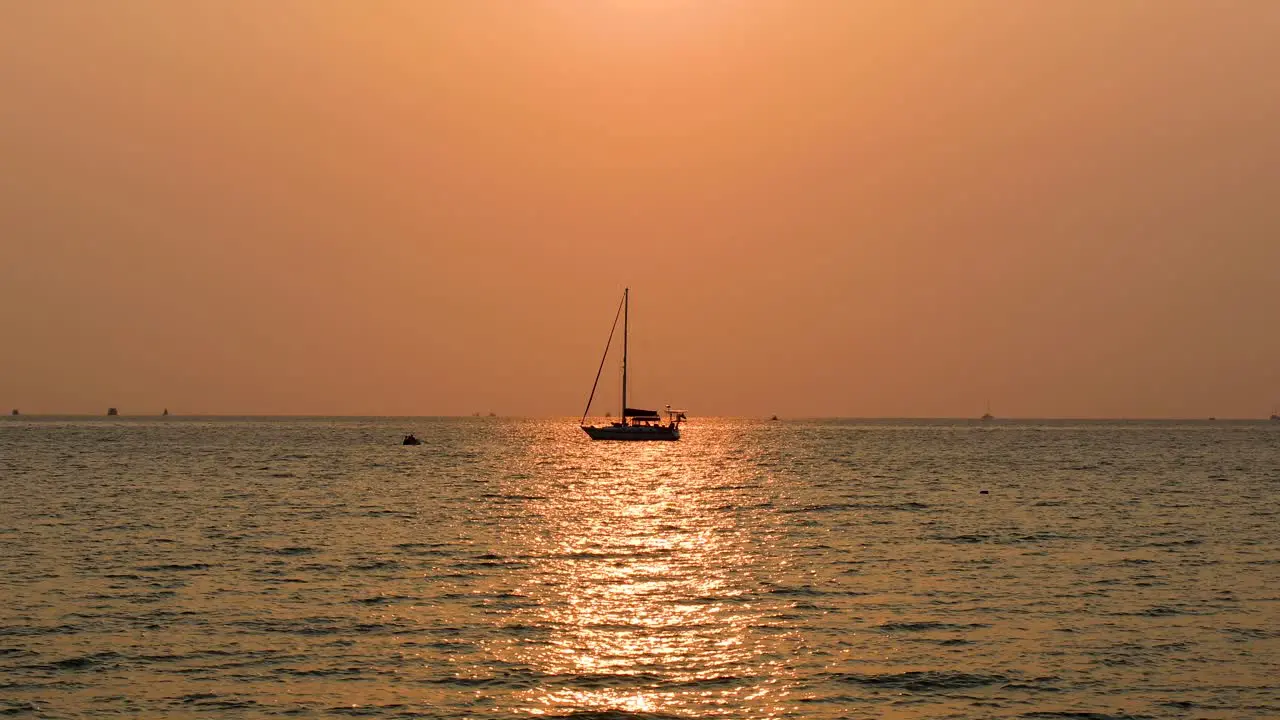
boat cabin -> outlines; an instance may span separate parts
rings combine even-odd
[[[668,405],[663,412],[631,408],[625,408],[622,422],[614,425],[651,426],[666,425],[677,427],[686,419],[685,412],[678,410],[674,410]]]

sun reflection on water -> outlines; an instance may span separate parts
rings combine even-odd
[[[573,451],[573,466],[539,476],[531,510],[508,535],[513,551],[529,559],[517,592],[527,599],[509,618],[513,625],[536,630],[523,641],[492,648],[500,663],[529,667],[542,682],[517,694],[515,710],[533,714],[602,711],[700,716],[749,703],[761,718],[780,714],[787,687],[785,632],[769,631],[771,604],[760,599],[762,553],[752,545],[768,539],[768,529],[744,524],[742,504],[761,504],[768,490],[761,478],[748,478],[722,461],[723,448],[704,441],[698,445],[583,443]]]

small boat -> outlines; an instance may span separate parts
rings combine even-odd
[[[19,416],[20,414],[19,410],[14,408],[11,412],[12,417],[13,416]]]
[[[780,418],[776,415],[774,415],[770,417],[770,421],[778,421],[779,419]]]
[[[118,408],[112,407],[107,409],[107,416],[118,416]]]
[[[650,441],[675,441],[680,439],[680,425],[686,418],[685,413],[666,406],[664,419],[659,411],[631,408],[627,406],[627,391],[629,316],[629,289],[624,289],[624,294],[609,335],[599,369],[580,423],[582,430],[593,440]],[[621,417],[619,421],[599,426],[585,424],[620,315],[624,325],[623,341],[621,400]]]
[[[421,441],[417,439],[415,435],[411,433],[403,437],[402,445],[409,446],[413,446],[422,445]]]
[[[1280,421],[1280,411],[1274,410],[1273,411],[1270,416],[1270,421]],[[15,415],[18,412],[15,410]]]
[[[995,419],[994,415],[991,414],[990,402],[988,401],[986,410],[980,419],[983,421],[990,421]]]
[[[162,416],[168,416],[169,414],[169,412],[167,408],[165,408],[162,413]]]

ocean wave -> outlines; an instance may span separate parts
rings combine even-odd
[[[945,671],[910,671],[899,673],[871,674],[849,673],[834,673],[827,676],[831,681],[841,683],[870,687],[906,690],[914,692],[927,692],[980,687],[1008,683],[1010,678],[997,674],[980,674]]]
[[[876,629],[888,632],[920,632],[966,630],[992,627],[991,625],[982,623],[956,624],[926,621],[920,622],[893,622],[875,626]]]
[[[25,666],[31,669],[36,669],[58,671],[76,671],[102,668],[102,667],[116,664],[123,657],[112,650],[85,655],[66,658],[47,663]]]
[[[1150,715],[1109,715],[1104,712],[1096,712],[1061,710],[1038,710],[1033,712],[1025,712],[1018,717],[1025,717],[1029,720],[1035,719],[1039,720],[1046,719],[1075,720],[1149,720]]]
[[[0,626],[0,636],[9,636],[24,637],[50,635],[73,634],[82,632],[83,627],[75,625],[41,626],[36,625],[22,625],[18,626]],[[84,618],[96,618],[96,616],[77,615]]]
[[[264,550],[265,553],[287,556],[311,555],[316,553],[318,549],[308,546],[287,546],[278,548],[268,548]]]
[[[887,511],[916,512],[929,509],[929,505],[915,501],[909,501],[900,503],[863,503],[855,502],[816,504],[785,508],[779,511],[786,514],[842,512],[857,511],[883,512]]]
[[[210,564],[198,563],[179,564],[181,563],[169,564],[139,566],[134,569],[143,572],[176,572],[206,570],[212,566]]]

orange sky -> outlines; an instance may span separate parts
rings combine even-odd
[[[0,1],[0,405],[26,411],[232,413],[573,415],[581,411],[623,284],[632,286],[634,404],[686,406],[692,415],[977,416],[988,398],[998,416],[1260,416],[1280,400],[1280,2],[1254,0],[973,1],[487,0],[196,0]],[[599,410],[616,409],[614,372]]]

